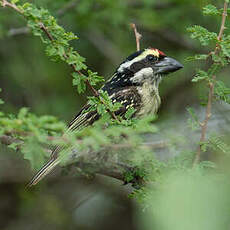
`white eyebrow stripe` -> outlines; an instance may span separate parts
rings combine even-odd
[[[143,59],[148,55],[153,55],[159,57],[159,52],[157,50],[151,49],[146,49],[144,52],[130,61],[128,61],[120,65],[119,69],[118,67],[118,72],[123,72],[124,70],[125,69],[129,67],[134,63],[139,61]]]

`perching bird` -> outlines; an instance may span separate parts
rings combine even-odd
[[[133,116],[140,117],[144,115],[155,114],[160,106],[161,101],[158,90],[158,87],[161,80],[166,74],[179,70],[184,67],[179,62],[172,58],[168,57],[160,50],[153,48],[150,48],[133,53],[125,61],[121,63],[110,80],[109,79],[102,88],[102,90],[107,92],[113,102],[119,102],[123,105],[115,113],[115,115],[123,116],[130,107],[132,107],[136,110]],[[75,117],[69,126],[69,130],[75,130],[92,124],[99,119],[99,114],[95,111],[85,112],[91,105],[86,104]],[[36,184],[53,169],[57,165],[61,162],[58,156],[60,149],[58,146],[53,152],[50,159],[38,172],[32,179],[28,185],[31,186]]]

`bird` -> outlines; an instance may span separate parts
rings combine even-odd
[[[140,118],[146,115],[156,114],[161,103],[159,92],[159,84],[163,77],[184,67],[182,64],[173,58],[169,57],[163,52],[155,48],[148,48],[135,52],[126,58],[118,67],[110,79],[102,86],[101,90],[108,93],[110,98],[113,103],[119,102],[121,106],[115,113],[116,116],[124,116],[130,107],[136,109],[132,117]],[[101,117],[96,110],[94,111],[89,110],[91,104],[86,103],[69,124],[68,131],[78,130],[90,125],[91,125]],[[49,173],[60,163],[59,154],[61,147],[57,146],[53,151],[49,160],[34,176],[28,184],[29,187],[35,185]]]

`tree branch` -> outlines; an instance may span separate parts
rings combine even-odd
[[[49,39],[50,41],[54,41],[54,38],[53,37],[49,32],[45,26],[42,22],[40,22],[38,23],[41,29],[46,35]]]
[[[18,12],[18,13],[23,14],[23,11],[17,7],[14,3],[11,3],[5,0],[2,0],[1,3],[2,7],[8,7],[13,9]]]
[[[140,51],[140,41],[142,37],[142,35],[138,32],[135,24],[133,23],[130,24],[130,25],[133,30],[134,30],[134,34],[135,34],[137,51]]]
[[[15,10],[21,14],[23,15],[24,12],[18,8],[15,4],[10,3],[6,0],[2,0],[1,2],[3,7],[7,7],[6,6]],[[41,29],[46,35],[50,41],[54,41],[54,39],[52,35],[45,26],[42,22],[38,22],[38,24]],[[89,87],[92,92],[94,96],[98,97],[99,95],[99,94],[95,88],[90,84],[88,80],[86,80],[86,83],[88,87]],[[76,67],[74,64],[69,65],[73,68],[74,72],[76,72],[82,75],[82,73],[78,70],[77,72]],[[68,58],[66,54],[63,55],[66,60]]]
[[[128,144],[115,144],[103,146],[100,151],[90,151],[82,152],[80,157],[74,158],[75,162],[71,163],[70,167],[72,166],[80,168],[83,172],[87,172],[95,174],[99,174],[117,179],[125,182],[125,178],[124,173],[130,171],[134,170],[134,167],[120,161],[115,158],[117,160],[112,159],[114,158],[112,152],[116,153],[119,152],[129,151],[133,146],[127,143]],[[17,150],[21,149],[24,143],[23,141],[19,140],[8,135],[2,135],[0,138],[0,143],[4,145],[9,145],[14,143],[17,144]],[[168,143],[165,141],[156,141],[158,142],[143,143],[140,147],[140,149],[151,149],[149,150],[158,149],[164,149],[168,147]],[[50,149],[44,149],[46,152],[51,153]],[[47,139],[55,139],[55,137],[51,136]],[[75,151],[73,148],[72,153],[73,151],[73,155]],[[69,141],[65,139],[66,143]],[[56,137],[59,138],[61,137]]]
[[[19,144],[19,145],[23,144],[23,142],[17,139],[7,135],[4,135],[0,136],[0,143],[4,145],[10,145],[14,143]]]
[[[9,7],[15,10],[21,14],[23,15],[24,12],[18,8],[15,4],[9,3],[8,1],[4,0],[1,1],[3,7]],[[41,29],[46,35],[50,41],[54,41],[54,39],[52,35],[45,26],[42,22],[38,22],[38,24]],[[99,97],[100,96],[98,91],[91,85],[88,79],[86,79],[85,82],[87,86],[91,91],[95,97]],[[71,68],[72,66],[73,71],[79,73],[77,74],[83,75],[81,71],[77,70],[77,68],[75,64],[70,64]],[[109,112],[113,119],[119,121],[119,120],[115,114],[115,113],[109,110],[106,110]],[[64,52],[63,56],[66,60],[68,57]],[[102,104],[105,104],[103,103],[105,102],[101,101]]]
[[[102,154],[101,153],[89,154],[85,154],[86,159],[83,158],[83,160],[76,163],[80,168],[84,168],[90,164],[94,169],[95,173],[99,173],[103,175],[109,176],[121,180],[125,180],[124,176],[124,172],[133,168],[125,164],[121,164],[120,162],[114,162],[109,159],[108,154],[104,154],[103,160],[98,161],[94,160],[99,158],[94,156]],[[21,141],[6,135],[0,137],[0,141],[2,144],[9,145],[15,143],[20,143],[19,148],[24,143]],[[115,151],[120,150],[129,149],[134,146],[128,145],[114,145],[112,146],[105,146],[102,151],[107,153],[111,151],[112,148]],[[40,28],[51,42],[55,40],[54,38],[46,26],[41,21],[37,23]],[[25,13],[14,4],[9,2],[5,0],[0,1],[3,7],[10,7],[18,12],[23,15]],[[135,36],[136,38],[137,50],[140,50],[140,44],[141,34],[139,34],[136,28],[135,24],[132,24],[132,28],[134,29]],[[99,97],[99,93],[90,83],[88,79],[86,79],[86,83],[89,88],[93,92],[94,96]],[[70,64],[74,71],[82,75],[82,72],[78,70],[74,64]],[[68,54],[64,53],[63,56],[66,60],[68,58]],[[154,144],[150,144],[152,145],[144,146],[145,148],[154,147]],[[157,148],[161,148],[162,144],[156,143]],[[107,111],[111,113],[113,118],[117,119],[114,113]]]
[[[212,102],[214,94],[214,89],[216,76],[214,74],[212,77],[212,81],[209,82],[209,92],[208,101],[205,114],[205,118],[203,122],[201,123],[200,124],[201,128],[201,132],[200,143],[197,149],[197,152],[193,162],[193,167],[198,163],[200,162],[201,156],[201,149],[202,145],[205,141],[206,140],[207,128],[210,117],[211,119]],[[220,29],[218,36],[218,41],[221,41],[224,33],[227,14],[228,4],[226,0],[224,4],[224,9],[223,11],[221,24]],[[219,44],[217,42],[216,47],[214,53],[215,54],[217,54],[219,52],[220,48]]]
[[[226,0],[224,4],[224,9],[222,15],[222,19],[221,26],[218,37],[218,41],[219,41],[221,40],[225,29],[225,25],[227,14],[228,7],[228,3]]]

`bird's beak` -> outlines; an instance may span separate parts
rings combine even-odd
[[[183,66],[183,65],[174,59],[169,57],[164,57],[163,59],[158,62],[154,65],[157,74],[166,74],[177,71],[178,70],[184,67]]]

